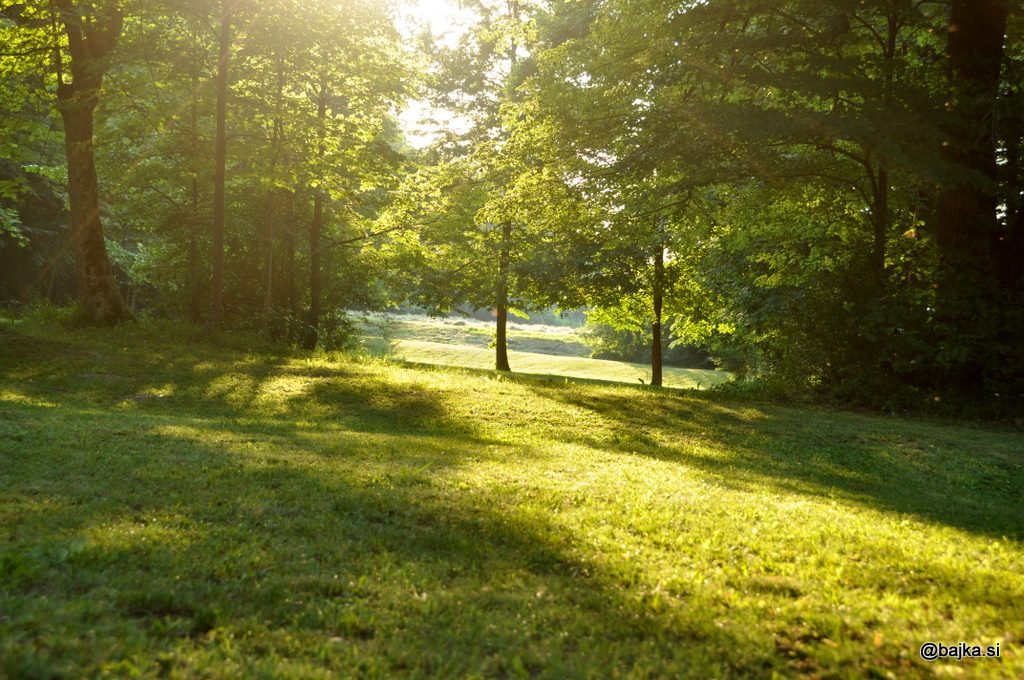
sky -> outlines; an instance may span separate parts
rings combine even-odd
[[[449,47],[456,45],[460,37],[472,24],[476,15],[472,10],[460,8],[457,0],[401,0],[399,7],[399,28],[410,39],[424,28],[430,29],[436,44]],[[463,127],[458,120],[448,112],[436,110],[423,100],[411,100],[399,116],[399,120],[408,141],[413,147],[421,148],[429,144],[436,136],[439,127],[422,122],[424,118],[431,117],[438,119],[444,126]]]

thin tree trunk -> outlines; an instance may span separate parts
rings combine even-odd
[[[311,350],[315,348],[319,339],[319,330],[322,311],[322,288],[321,267],[322,245],[321,241],[324,222],[324,197],[322,169],[319,169],[320,180],[314,190],[314,210],[309,232],[310,268],[310,307],[305,338],[303,348]],[[321,73],[318,95],[319,146],[318,151],[318,162],[322,164],[325,154],[327,88],[326,77]]]
[[[105,4],[91,21],[84,23],[69,0],[58,0],[55,4],[66,34],[71,55],[72,83],[65,83],[58,58],[58,106],[64,125],[65,149],[68,166],[68,187],[74,252],[80,302],[93,322],[102,325],[112,325],[134,318],[117,286],[104,239],[100,213],[98,180],[95,166],[93,125],[94,113],[107,64],[106,60],[116,46],[124,19],[113,1]]]
[[[324,201],[322,193],[318,190],[315,194],[313,216],[310,226],[309,233],[310,265],[310,307],[304,344],[305,349],[314,349],[318,343],[320,321],[322,313],[321,307],[322,299],[321,278],[320,274],[321,266],[321,236],[323,228],[323,205]]]
[[[872,267],[877,281],[881,284],[885,279],[885,256],[889,222],[889,175],[884,158],[880,163],[876,178],[877,185],[871,210],[873,233],[872,258]]]
[[[294,231],[295,215],[294,203],[295,199],[294,191],[287,191],[286,198],[285,213],[288,227],[283,230],[284,246],[284,307],[288,310],[287,323],[284,332],[286,338],[290,341],[296,338],[297,329],[294,322],[299,316],[296,277],[296,240]]]
[[[274,191],[272,191],[268,200],[268,208],[265,249],[264,266],[264,300],[262,314],[262,334],[268,335],[270,320],[272,304],[274,256],[275,210],[276,209]]]
[[[499,272],[496,296],[496,324],[495,347],[496,353],[495,364],[496,370],[507,372],[511,371],[508,357],[507,340],[508,286],[512,224],[507,222],[502,224],[502,236],[499,254]]]
[[[511,372],[508,356],[507,329],[509,277],[512,226],[511,222],[503,222],[501,228],[501,240],[498,261],[498,275],[495,304],[496,320],[495,343],[495,370],[503,372]],[[509,46],[508,56],[512,71],[516,68],[518,58],[517,43],[513,38]],[[507,6],[509,17],[514,22],[519,20],[519,0],[511,0]],[[507,99],[515,102],[518,98],[511,79],[509,79],[506,94]]]
[[[197,98],[198,74],[193,74],[190,124],[191,150],[191,161],[193,165],[190,190],[190,207],[188,243],[188,287],[190,295],[189,310],[190,321],[197,325],[201,322],[202,310],[202,292],[198,229],[200,225],[199,204],[200,195],[198,170],[195,166],[200,152],[198,124],[198,102]]]
[[[267,230],[265,246],[264,278],[265,294],[263,309],[262,330],[265,336],[269,331],[270,319],[273,299],[274,242],[278,187],[272,185],[268,199]],[[284,60],[278,53],[277,60],[275,103],[275,115],[272,126],[270,170],[269,174],[272,180],[276,180],[275,173],[278,159],[280,155],[283,138],[283,122],[280,116],[284,84]]]
[[[659,237],[654,259],[653,305],[654,319],[652,326],[651,364],[652,369],[651,380],[651,386],[662,386],[663,382],[662,322],[663,297],[664,293],[664,245]]]
[[[226,108],[232,34],[231,28],[232,10],[229,0],[223,0],[220,29],[218,68],[216,78],[216,126],[213,207],[211,299],[208,327],[211,332],[216,332],[221,327],[223,320],[223,302],[225,263],[225,190],[227,147],[226,122]]]

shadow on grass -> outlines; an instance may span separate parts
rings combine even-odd
[[[773,666],[771,650],[746,647],[695,607],[658,612],[644,606],[593,565],[579,563],[570,553],[571,539],[545,518],[501,507],[483,491],[454,491],[445,470],[481,453],[472,439],[432,438],[275,425],[270,432],[241,423],[143,413],[125,415],[79,408],[14,405],[0,423],[0,431],[19,435],[0,439],[0,457],[12,473],[5,495],[15,503],[3,516],[2,655],[2,668],[15,677],[33,671],[79,674],[104,659],[126,659],[145,674],[171,663],[184,675],[200,671],[187,656],[198,647],[205,650],[203,671],[216,673],[217,666],[278,671],[290,655],[316,668],[381,675],[399,672],[440,676],[595,675],[610,667],[675,669],[676,674],[758,674]]]
[[[885,420],[734,404],[635,386],[599,392],[572,380],[507,376],[538,400],[536,413],[570,411],[579,417],[531,422],[521,414],[515,427],[486,439],[473,421],[449,403],[456,395],[384,372],[303,363],[292,357],[251,357],[198,346],[183,351],[160,344],[33,345],[30,338],[0,364],[0,386],[57,407],[8,400],[0,414],[0,458],[5,476],[0,516],[3,533],[0,638],[8,675],[25,675],[33,662],[75,676],[103,659],[131,658],[153,675],[167,652],[182,676],[210,670],[193,664],[237,664],[275,676],[289,657],[306,660],[310,668],[371,675],[594,676],[621,667],[639,676],[765,676],[794,669],[773,647],[756,642],[750,624],[700,586],[661,605],[607,562],[594,564],[552,515],[522,511],[494,489],[458,486],[459,467],[509,453],[543,455],[520,443],[527,428],[554,442],[577,442],[601,450],[647,456],[703,470],[723,485],[743,490],[768,485],[803,495],[839,495],[878,509],[910,513],[977,533],[1019,535],[1019,467],[994,455],[958,454],[938,427],[906,423],[886,433]],[[986,604],[1017,593],[991,587],[991,579],[944,571],[921,560],[907,559],[920,583],[951,583],[962,600]],[[1011,451],[1008,437],[996,448]]]
[[[884,418],[748,404],[729,404],[693,393],[683,395],[669,391],[635,390],[606,393],[536,383],[534,394],[580,410],[601,428],[565,429],[561,436],[596,448],[680,463],[706,471],[727,488],[746,489],[764,485],[799,494],[845,498],[880,510],[905,513],[979,534],[1024,539],[1024,462],[1019,455],[1024,439],[1013,433],[977,433],[977,448],[965,450],[963,429],[954,437],[945,426],[903,420],[889,425]]]
[[[260,421],[262,429],[288,429],[287,422],[318,420],[332,427],[348,428],[357,431],[396,432],[459,436],[472,436],[474,423],[450,416],[444,393],[419,385],[412,387],[349,369],[344,364],[302,363],[287,355],[248,355],[202,344],[178,348],[159,341],[149,343],[141,331],[123,342],[87,346],[26,336],[0,328],[3,344],[0,354],[0,382],[6,382],[27,397],[56,405],[103,409],[123,408],[125,413],[192,415],[205,418]]]

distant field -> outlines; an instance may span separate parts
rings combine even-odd
[[[552,375],[638,384],[650,382],[650,367],[640,364],[526,352],[509,351],[509,359],[513,371],[521,373]],[[494,366],[494,350],[484,347],[477,347],[410,340],[400,340],[394,352],[394,356],[410,362],[492,370]],[[728,380],[728,374],[721,371],[664,367],[664,387],[695,388],[714,386]]]
[[[389,333],[393,343],[390,347],[384,342],[380,328],[366,326],[365,330],[371,351],[410,362],[478,369],[492,369],[494,365],[494,349],[489,347],[494,329],[494,324],[471,319],[433,318],[422,316],[402,315],[392,319]],[[650,365],[588,358],[591,351],[582,342],[577,328],[513,323],[509,325],[510,364],[515,373],[551,375],[637,384],[650,382]],[[729,374],[721,371],[664,367],[664,386],[676,388],[704,388],[723,383],[729,379]]]

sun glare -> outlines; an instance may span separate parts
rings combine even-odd
[[[400,28],[410,39],[425,30],[429,30],[435,45],[441,47],[454,47],[462,36],[479,16],[471,9],[461,7],[457,0],[402,0],[399,6]],[[418,148],[430,144],[443,129],[465,129],[469,124],[449,112],[440,110],[421,100],[411,100],[398,117],[409,144]]]
[[[405,30],[411,33],[428,28],[437,43],[447,46],[453,46],[461,35],[472,23],[477,15],[472,9],[461,7],[457,0],[402,0],[399,11]]]

